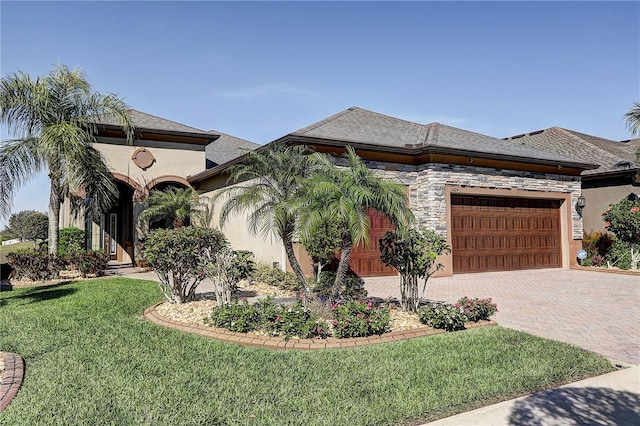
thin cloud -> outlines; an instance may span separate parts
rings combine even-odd
[[[315,92],[291,85],[282,83],[275,83],[257,86],[219,92],[214,93],[214,96],[236,99],[244,99],[242,100],[286,95],[286,96],[309,97],[316,97],[320,95]]]

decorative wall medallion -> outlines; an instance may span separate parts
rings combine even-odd
[[[135,150],[131,157],[134,163],[135,164],[142,169],[145,170],[152,166],[156,160],[152,153],[144,147],[142,147]]]

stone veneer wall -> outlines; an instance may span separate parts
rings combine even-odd
[[[410,204],[418,223],[436,231],[441,235],[446,237],[447,233],[446,224],[446,185],[493,189],[513,189],[536,192],[551,192],[571,194],[571,205],[574,206],[581,191],[581,177],[562,175],[488,168],[471,166],[439,164],[425,164],[418,167],[396,164],[387,164],[379,162],[367,162],[367,165],[381,175],[398,179],[404,184],[409,186],[409,192]],[[572,236],[575,241],[581,239],[583,234],[582,220],[572,206]]]

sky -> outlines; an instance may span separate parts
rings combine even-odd
[[[132,108],[205,130],[214,130],[263,144],[353,106],[424,124],[434,121],[500,138],[556,126],[616,140],[631,139],[622,117],[640,98],[640,2],[265,2],[16,2],[1,0],[0,5],[0,71],[3,77],[20,70],[34,77],[47,74],[57,63],[83,69],[97,92],[118,94]],[[13,212],[29,209],[47,211],[49,184],[45,174],[36,176],[14,196]],[[0,129],[3,140],[13,136]],[[0,229],[5,227],[7,218],[0,218]]]

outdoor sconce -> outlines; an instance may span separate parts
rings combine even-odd
[[[582,195],[580,195],[577,199],[577,201],[575,207],[576,210],[580,216],[581,218],[582,216],[582,212],[583,210],[586,205],[586,200],[584,196]]]

